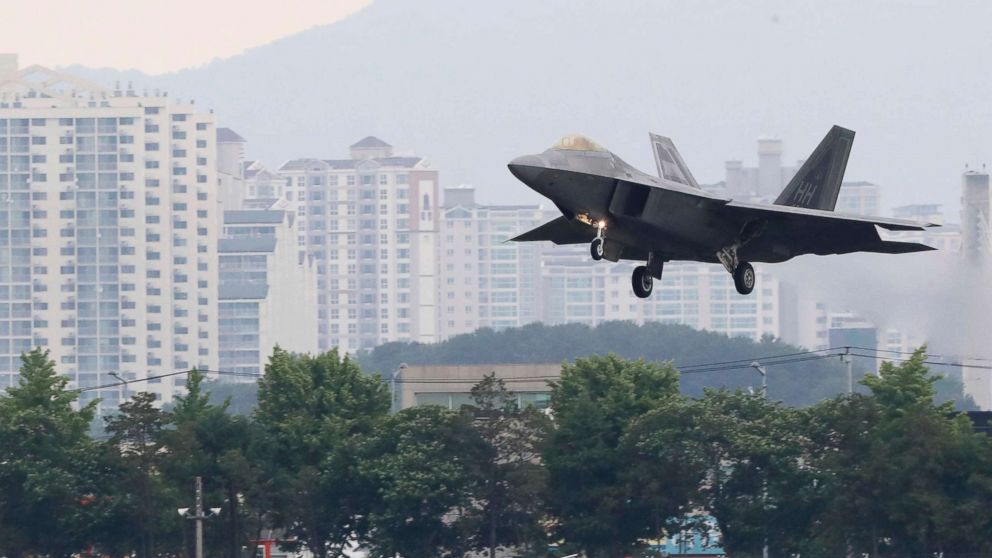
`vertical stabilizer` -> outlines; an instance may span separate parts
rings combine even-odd
[[[657,135],[652,133],[650,137],[659,177],[691,187],[699,188],[699,186],[670,138]]]
[[[839,193],[856,132],[834,125],[774,202],[778,205],[833,211]]]

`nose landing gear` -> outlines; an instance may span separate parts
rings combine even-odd
[[[599,261],[603,259],[605,252],[605,244],[604,240],[601,236],[597,236],[592,242],[590,246],[591,256],[594,261]]]
[[[595,223],[597,231],[596,236],[591,243],[590,248],[591,256],[594,261],[599,261],[603,259],[605,255],[605,233],[606,225],[604,221],[599,221]]]

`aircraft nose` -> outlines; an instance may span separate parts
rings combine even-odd
[[[513,175],[526,184],[532,185],[540,172],[544,170],[547,166],[543,158],[537,155],[524,155],[514,159],[507,165]]]

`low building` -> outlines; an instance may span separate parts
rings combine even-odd
[[[561,371],[561,363],[543,364],[494,364],[472,365],[424,365],[410,366],[400,364],[394,374],[391,385],[395,410],[424,405],[437,405],[453,410],[472,403],[470,392],[473,386],[491,373],[504,380],[507,389],[516,394],[519,406],[532,405],[542,409],[548,407],[550,402],[550,382],[559,379]]]

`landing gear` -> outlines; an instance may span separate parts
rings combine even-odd
[[[593,223],[589,221],[590,224],[594,224],[596,228],[596,236],[593,240],[590,246],[591,257],[595,261],[599,261],[603,259],[605,255],[605,230],[606,226],[605,221],[600,221]]]
[[[733,275],[735,286],[738,292],[743,295],[749,295],[753,290],[756,279],[755,272],[752,265],[747,262],[740,262],[734,271]]]
[[[734,244],[717,252],[716,256],[720,262],[733,277],[736,289],[740,295],[747,295],[752,292],[756,281],[756,276],[753,267],[750,263],[738,260],[737,250],[740,245]]]
[[[651,295],[653,288],[653,278],[650,273],[647,266],[638,266],[634,268],[632,276],[632,285],[635,295],[640,298],[647,298]]]
[[[652,292],[654,279],[661,279],[663,268],[664,260],[653,253],[649,253],[647,265],[635,267],[632,274],[632,285],[635,295],[640,298],[648,298]]]
[[[605,252],[605,242],[603,237],[599,236],[593,240],[590,246],[591,256],[594,261],[598,261],[603,259]]]

